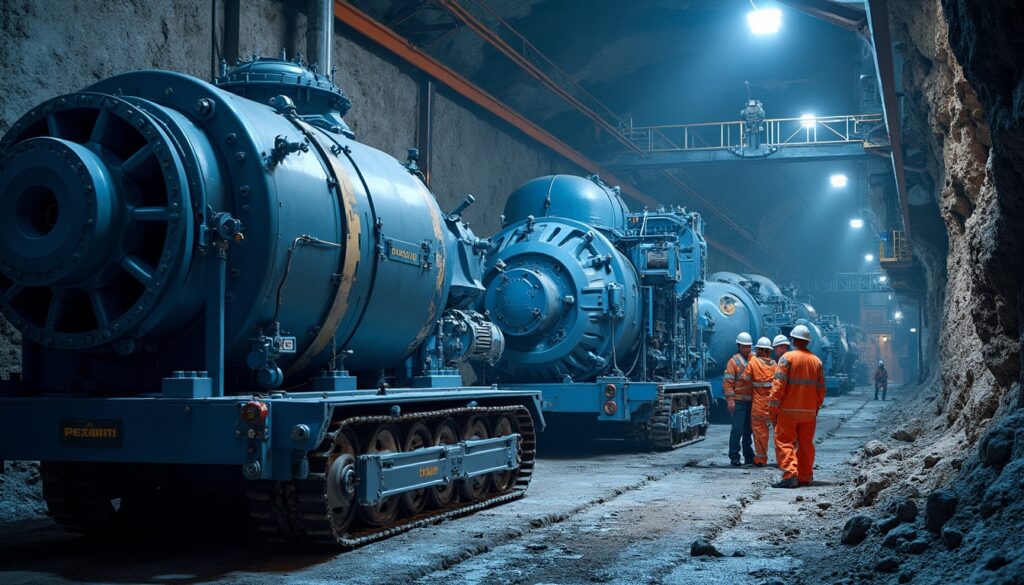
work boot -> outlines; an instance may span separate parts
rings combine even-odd
[[[731,460],[731,466],[736,467],[738,467],[742,465],[740,461],[741,460],[735,459],[737,460]]]
[[[766,466],[766,464],[764,463],[754,463],[754,466],[758,468],[761,468]]]
[[[793,489],[798,487],[799,483],[796,477],[791,477],[783,480],[771,485],[772,488],[789,489]]]

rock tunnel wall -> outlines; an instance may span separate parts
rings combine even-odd
[[[146,2],[135,0],[80,0],[65,2],[38,0],[0,1],[0,136],[38,101],[81,89],[98,80],[130,70],[158,67],[182,72],[207,80],[211,77],[217,57],[212,38],[223,39],[223,3],[200,0]],[[544,148],[536,145],[514,128],[438,86],[433,108],[432,186],[443,209],[450,210],[470,192],[478,201],[464,214],[479,236],[497,232],[506,194],[528,179],[555,172],[580,173],[579,168]],[[416,145],[420,73],[359,38],[358,34],[336,22],[334,53],[338,82],[353,100],[353,107],[346,119],[361,141],[403,160],[408,148]],[[284,47],[290,56],[305,50],[305,15],[294,7],[305,4],[275,0],[243,1],[240,18],[240,54],[277,56]],[[20,339],[15,330],[0,317],[0,378],[20,370]]]
[[[881,428],[890,427],[893,432],[880,434],[850,461],[855,471],[848,500],[865,511],[847,522],[848,528],[859,520],[881,527],[894,504],[908,497],[923,509],[924,551],[897,552],[886,544],[880,527],[865,544],[839,550],[844,566],[869,568],[882,559],[895,559],[900,583],[1019,583],[1024,570],[1024,501],[1020,496],[1024,480],[1024,400],[1021,395],[1021,290],[1024,265],[1024,70],[1024,7],[1018,3],[963,0],[907,0],[891,3],[893,36],[903,60],[905,144],[928,153],[917,165],[934,184],[933,201],[912,207],[911,220],[915,241],[914,254],[924,267],[928,286],[928,319],[940,324],[930,342],[933,351],[931,384],[914,393],[901,393],[902,403],[887,412]],[[875,582],[894,582],[889,578],[875,573]]]
[[[905,112],[909,123],[908,141],[923,141],[931,155],[928,167],[936,187],[935,206],[924,205],[910,218],[918,241],[914,251],[927,270],[929,316],[942,319],[937,338],[941,391],[937,407],[950,426],[964,430],[972,442],[987,421],[1008,404],[1009,391],[1020,378],[1020,294],[1024,183],[1019,161],[1024,160],[1024,140],[1021,133],[1022,105],[1020,66],[1020,39],[999,38],[999,31],[1012,37],[1009,15],[996,15],[994,11],[1015,11],[1019,22],[1021,9],[1012,3],[994,3],[992,10],[979,8],[981,3],[929,0],[893,3],[893,31],[904,59],[904,85],[908,90]],[[946,234],[937,233],[928,215],[938,208]],[[939,261],[947,244],[944,271]],[[979,38],[979,30],[989,31]]]

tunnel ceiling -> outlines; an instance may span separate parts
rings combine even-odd
[[[808,111],[822,116],[859,113],[858,76],[870,66],[858,35],[783,6],[783,27],[776,36],[751,36],[745,20],[750,5],[744,0],[637,0],[627,3],[608,0],[459,0],[459,4],[493,30],[501,30],[499,16],[581,86],[622,118],[633,120],[636,125],[697,123],[736,120],[747,96],[744,81],[751,82],[753,96],[764,103],[768,117],[796,117]],[[869,228],[850,234],[848,218],[859,215],[866,200],[867,161],[833,162],[751,164],[740,162],[714,166],[689,166],[676,173],[683,181],[788,261],[784,267],[766,260],[764,246],[754,245],[729,228],[710,211],[654,173],[622,173],[623,177],[665,203],[689,205],[706,215],[709,234],[786,278],[793,272],[861,269],[864,254],[875,246]],[[389,26],[429,54],[595,160],[603,160],[618,150],[618,144],[596,135],[595,124],[490,45],[438,4],[419,0],[356,0],[352,4]],[[829,188],[828,177],[836,171],[848,174],[851,186],[841,193]]]

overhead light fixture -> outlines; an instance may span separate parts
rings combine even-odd
[[[885,335],[881,336],[881,341],[883,342],[887,342],[888,340],[888,336],[883,336]]]
[[[866,262],[870,262],[874,261],[874,255],[870,253],[868,253],[864,255],[864,259]]]
[[[835,174],[830,177],[830,182],[832,187],[837,188],[843,188],[847,186],[848,182],[848,177],[844,174]]]
[[[883,284],[887,282],[887,275],[882,274],[884,275],[879,276],[878,281],[879,283],[883,283]]]
[[[781,25],[782,14],[780,10],[776,8],[768,8],[756,9],[747,14],[747,21],[752,33],[759,36],[773,34],[777,33]]]
[[[894,319],[898,321],[902,320],[904,316],[902,312],[898,310],[894,312]]]
[[[917,333],[917,328],[915,327],[913,327],[909,329],[910,333]]]
[[[816,117],[814,114],[806,113],[800,116],[801,126],[808,129],[814,128],[816,125]]]
[[[851,219],[849,223],[851,228],[855,229],[859,229],[863,228],[864,224],[864,220],[859,218]]]

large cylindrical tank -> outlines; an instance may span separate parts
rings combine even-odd
[[[111,375],[104,385],[146,392],[174,369],[195,369],[203,348],[203,310],[220,248],[226,247],[225,356],[229,388],[244,386],[251,377],[245,359],[255,336],[280,324],[281,333],[296,337],[295,352],[282,354],[280,364],[292,381],[301,381],[342,348],[354,348],[345,365],[353,371],[375,371],[402,363],[431,331],[447,300],[452,279],[456,240],[430,191],[416,175],[391,156],[350,139],[338,121],[349,103],[329,79],[283,59],[257,59],[221,77],[222,88],[173,71],[144,71],[115,76],[82,91],[45,101],[16,122],[0,143],[0,309],[28,340],[46,351],[98,356],[120,354],[122,376]],[[241,235],[220,239],[238,224],[220,225],[229,218],[241,221]]]
[[[735,341],[738,334],[745,331],[755,340],[762,335],[762,320],[758,304],[746,288],[738,284],[742,278],[732,273],[716,273],[706,282],[698,300],[698,316],[704,323],[709,354],[714,360],[717,367],[724,368],[726,361],[737,351]]]
[[[610,188],[595,175],[585,178],[572,175],[550,175],[529,180],[511,193],[506,201],[503,215],[506,226],[525,220],[529,215],[535,218],[556,217],[574,220],[601,230],[621,232],[625,230],[628,208],[616,188]]]
[[[506,206],[506,220],[514,221],[492,238],[494,247],[487,261],[484,283],[486,289],[485,306],[491,319],[505,335],[507,345],[502,359],[493,367],[497,378],[518,382],[561,381],[567,375],[580,382],[606,371],[632,363],[639,340],[642,321],[638,274],[628,259],[619,252],[604,230],[593,229],[596,224],[610,231],[625,226],[625,206],[616,193],[597,181],[565,175],[532,180],[511,194]]]

